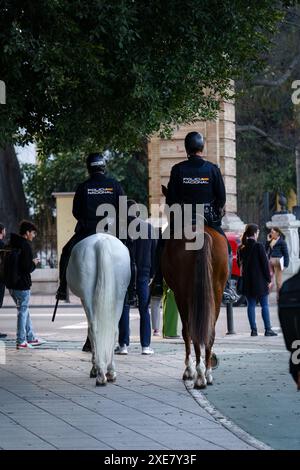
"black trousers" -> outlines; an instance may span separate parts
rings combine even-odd
[[[4,296],[5,292],[5,285],[2,283],[0,283],[0,308],[2,307],[3,303]]]

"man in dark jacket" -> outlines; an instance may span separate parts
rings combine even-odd
[[[72,248],[80,241],[89,236],[96,233],[97,224],[105,217],[96,216],[97,208],[102,204],[109,204],[115,207],[117,214],[119,205],[119,196],[125,195],[121,186],[116,180],[105,175],[105,160],[101,154],[97,153],[93,153],[88,155],[86,162],[87,168],[90,176],[89,179],[79,185],[76,191],[73,202],[73,215],[78,222],[75,229],[75,234],[63,248],[60,261],[59,270],[60,284],[56,296],[58,300],[66,300],[67,294],[67,290],[66,271]]]
[[[146,355],[150,355],[155,352],[150,348],[151,336],[151,323],[149,309],[150,294],[149,289],[149,281],[153,276],[154,262],[157,238],[154,229],[151,224],[138,217],[132,217],[128,216],[128,223],[135,221],[136,231],[141,234],[147,234],[147,238],[140,237],[132,241],[131,255],[135,261],[136,281],[136,291],[138,299],[138,306],[140,317],[140,341],[142,349],[142,354]],[[129,343],[130,330],[129,325],[129,313],[130,307],[127,301],[125,304],[119,324],[119,345],[115,352],[118,354],[127,354],[127,347]],[[134,200],[128,200],[128,208],[136,204]],[[129,226],[129,236],[130,234],[130,224]]]
[[[5,245],[3,240],[4,240],[6,233],[5,227],[1,222],[0,225],[0,249],[3,249]],[[0,282],[0,308],[2,307],[3,303],[4,296],[5,292],[5,284]],[[4,339],[7,335],[3,333],[0,332],[0,339]]]
[[[172,167],[168,188],[166,202],[170,207],[174,204],[180,204],[183,209],[185,204],[192,204],[192,216],[191,225],[196,223],[196,205],[200,204],[204,205],[204,209],[205,223],[219,232],[226,238],[225,234],[221,227],[221,222],[226,201],[226,192],[222,176],[219,167],[203,158],[204,138],[199,132],[189,132],[185,138],[185,147],[187,154],[187,160],[180,162]],[[236,301],[239,298],[231,288],[228,280],[223,297],[223,301],[227,303]],[[229,272],[231,275],[232,253],[231,248],[228,242],[229,258]],[[157,284],[157,277],[154,283]],[[171,229],[172,231],[172,219],[171,222]]]
[[[17,349],[22,349],[42,344],[42,341],[36,337],[33,330],[29,311],[29,307],[31,280],[31,274],[35,269],[40,259],[33,258],[31,246],[31,241],[35,238],[37,230],[35,225],[29,221],[24,220],[20,223],[19,234],[11,233],[10,243],[10,247],[17,252],[17,265],[10,268],[18,270],[14,275],[15,280],[13,285],[8,285],[12,297],[16,304],[18,312],[17,325],[17,336],[16,345]]]

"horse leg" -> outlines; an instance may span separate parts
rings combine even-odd
[[[111,357],[111,359],[107,367],[107,371],[106,376],[108,382],[115,382],[116,380],[116,376],[114,358],[114,352],[113,350]],[[117,342],[118,334],[116,331],[115,338],[115,343]]]
[[[212,334],[211,339],[209,344],[205,349],[205,354],[206,370],[205,375],[207,382],[208,385],[212,385],[213,384],[212,367],[212,347],[214,343],[215,335],[215,331],[214,328]]]
[[[195,343],[194,342],[194,347],[196,358],[196,376],[194,384],[194,388],[197,389],[201,389],[206,388],[207,382],[205,374],[205,365],[203,360],[201,356],[201,351],[199,342]]]
[[[90,378],[96,378],[98,373],[95,361],[95,347],[94,336],[93,334],[91,325],[89,323],[88,330],[88,336],[90,340],[92,352],[92,367],[90,371]]]
[[[183,374],[183,380],[193,380],[195,373],[194,364],[191,355],[191,339],[188,330],[188,325],[186,321],[184,321],[183,324],[182,335],[185,343],[185,347],[186,353],[185,362],[186,368]]]

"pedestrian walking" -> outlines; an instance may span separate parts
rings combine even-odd
[[[247,299],[247,310],[249,322],[251,330],[251,336],[257,336],[256,314],[255,310],[257,301],[261,304],[261,311],[265,329],[265,336],[278,336],[272,329],[270,320],[269,303],[269,289],[271,285],[271,279],[268,260],[264,246],[257,241],[259,233],[259,227],[255,224],[248,224],[242,237],[242,244],[238,251],[238,263],[241,269],[242,275],[242,285],[241,289],[242,293]]]
[[[136,291],[138,302],[138,308],[140,316],[140,341],[143,355],[152,355],[154,352],[150,346],[151,340],[151,324],[149,308],[150,298],[150,293],[149,286],[150,280],[153,276],[154,262],[156,242],[154,227],[149,223],[138,217],[128,217],[129,223],[135,220],[138,233],[148,233],[147,239],[139,238],[133,241],[132,253],[135,263]],[[128,350],[130,333],[129,316],[130,304],[125,302],[123,312],[119,324],[119,344],[115,351],[118,354],[127,354]],[[132,200],[128,200],[128,208],[137,203]]]
[[[279,292],[282,286],[282,274],[284,269],[288,267],[289,263],[289,256],[287,244],[285,240],[285,236],[281,230],[277,227],[273,227],[268,235],[268,239],[266,243],[266,250],[268,257],[270,261],[270,265],[272,273],[275,278],[276,285],[277,299],[278,301]]]
[[[29,221],[24,220],[20,223],[19,234],[12,233],[10,239],[11,254],[8,260],[6,285],[17,307],[18,314],[17,319],[17,326],[16,349],[24,349],[40,345],[45,342],[36,336],[33,330],[29,309],[31,281],[31,273],[35,270],[36,266],[39,262],[39,258],[33,258],[31,243],[36,236],[37,232],[36,226]]]

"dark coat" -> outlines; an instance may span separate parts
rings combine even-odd
[[[168,184],[168,192],[166,200],[167,204],[171,205],[175,203],[183,204],[199,204],[212,203],[216,209],[222,208],[225,204],[226,200],[226,192],[222,176],[219,168],[214,164],[198,156],[191,155],[188,159],[173,166],[171,171],[170,180]]]
[[[95,215],[99,205],[104,204],[110,204],[114,206],[118,215],[119,197],[125,194],[121,186],[116,180],[101,173],[97,173],[92,175],[91,175],[89,179],[79,185],[76,191],[73,202],[73,215],[78,222],[75,231],[84,231],[87,235],[96,232],[96,228],[98,223],[103,217]]]
[[[264,246],[260,243],[252,239],[248,239],[245,246],[239,250],[238,257],[239,263],[242,267],[243,287],[243,294],[247,297],[258,298],[267,295],[269,291],[268,285],[271,281],[271,279],[268,260]]]
[[[157,241],[155,234],[155,230],[153,226],[149,223],[139,218],[130,218],[129,223],[134,219],[137,224],[137,230],[142,233],[148,233],[148,239],[138,238],[132,242],[132,252],[129,246],[128,248],[131,253],[131,258],[133,258],[136,266],[136,273],[137,279],[146,276],[153,277],[154,273],[155,265],[155,256]]]
[[[284,267],[287,268],[289,264],[289,255],[288,251],[287,244],[284,239],[280,237],[272,248],[271,248],[269,240],[266,244],[266,251],[268,255],[269,258],[280,258],[284,257]]]
[[[10,244],[12,248],[20,249],[21,251],[19,259],[19,274],[20,278],[14,289],[19,290],[29,290],[32,284],[31,279],[31,274],[35,269],[36,267],[33,261],[33,256],[31,247],[30,243],[23,237],[19,235],[12,233],[10,240]]]

